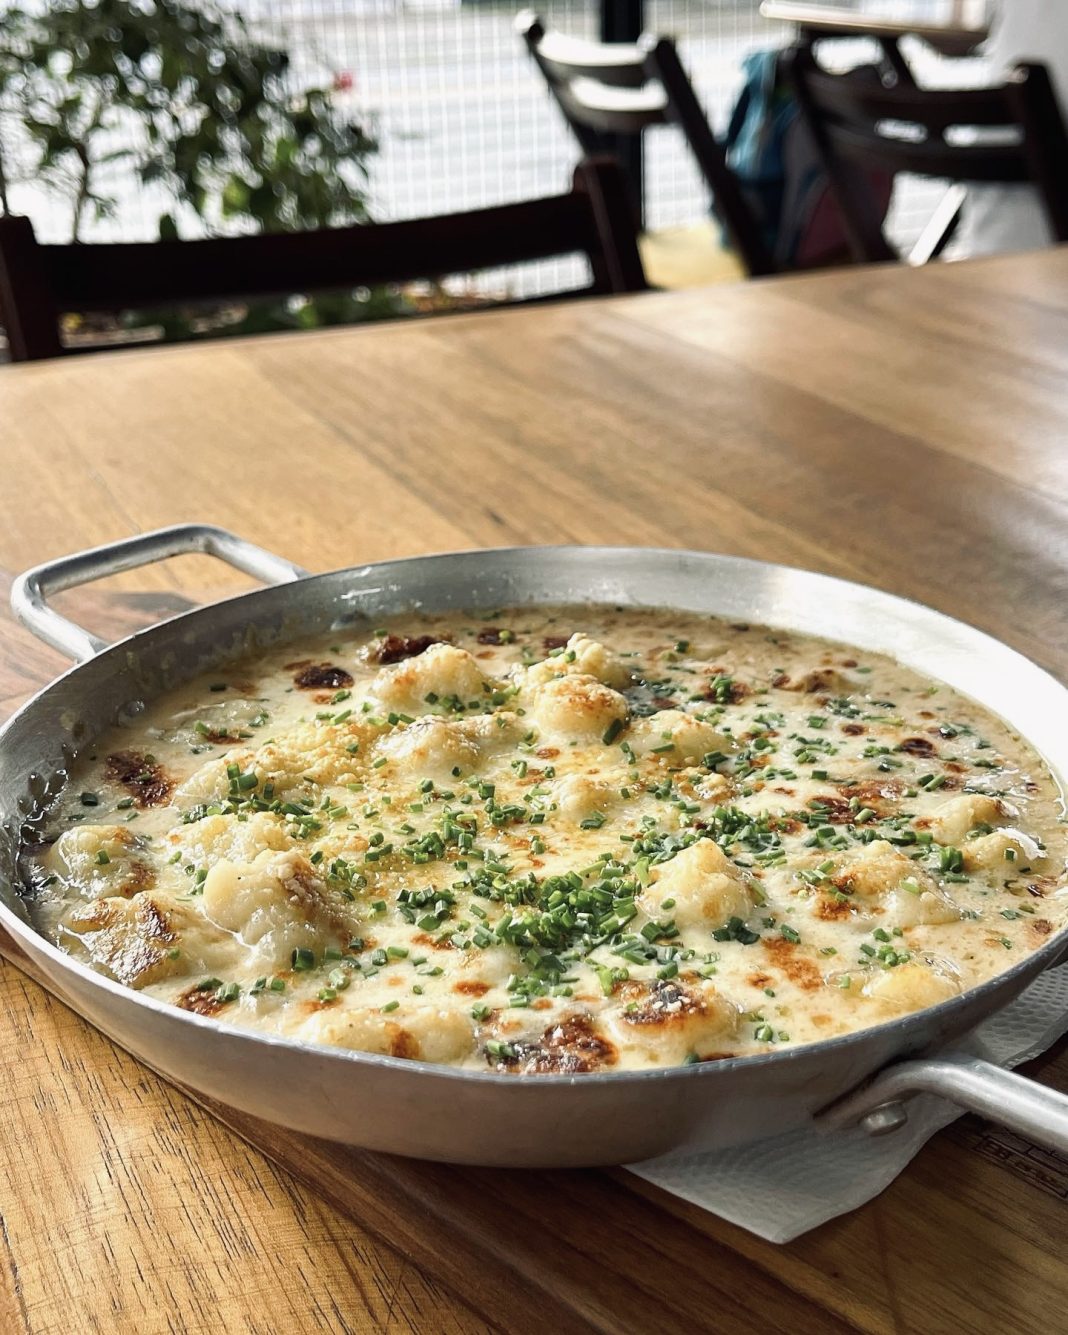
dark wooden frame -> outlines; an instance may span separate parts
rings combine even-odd
[[[591,43],[547,31],[539,17],[527,10],[517,17],[516,27],[583,150],[586,154],[605,150],[607,136],[639,136],[650,125],[672,124],[681,129],[695,158],[731,240],[749,273],[755,276],[777,272],[777,266],[702,108],[671,39],[646,35],[637,44]],[[636,218],[641,218],[640,200],[634,200]]]
[[[875,168],[961,182],[1031,183],[1038,189],[1055,239],[1068,242],[1068,131],[1046,68],[1039,64],[1020,65],[1003,85],[976,89],[926,90],[902,79],[889,87],[826,71],[818,63],[810,47],[804,43],[785,54],[784,67],[816,145],[854,257],[861,262],[893,261],[902,258],[886,239],[864,183],[862,170]],[[946,137],[948,129],[961,126],[1017,128],[1019,143],[952,143]],[[923,128],[922,139],[890,138],[878,126],[891,120]]]
[[[630,210],[624,173],[614,160],[602,157],[585,159],[575,168],[572,190],[565,195],[432,218],[299,233],[156,243],[40,245],[27,218],[0,217],[0,316],[14,361],[53,357],[69,351],[60,342],[59,320],[65,312],[118,312],[240,297],[307,293],[432,278],[578,252],[588,256],[593,283],[563,296],[641,291],[647,287]]]

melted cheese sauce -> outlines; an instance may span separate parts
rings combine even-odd
[[[354,1049],[511,1072],[570,1072],[662,1066],[814,1041],[920,1010],[999,973],[1059,929],[1066,917],[1065,833],[1058,789],[1036,754],[999,720],[960,695],[889,660],[811,638],[675,612],[579,607],[399,618],[368,633],[267,650],[181,686],[78,761],[60,804],[44,818],[23,863],[32,916],[51,941],[134,989],[245,1028]]]

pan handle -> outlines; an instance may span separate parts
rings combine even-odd
[[[864,1085],[824,1109],[815,1119],[818,1128],[830,1131],[858,1124],[874,1136],[894,1131],[906,1123],[908,1115],[906,1100],[919,1093],[931,1093],[1019,1133],[1037,1144],[1068,1155],[1068,1095],[966,1053],[946,1053],[936,1058],[909,1060],[889,1066]]]
[[[212,555],[267,584],[279,584],[302,579],[308,571],[221,528],[202,524],[182,524],[146,533],[37,565],[17,578],[11,588],[11,606],[17,618],[38,638],[78,662],[85,662],[109,646],[107,642],[60,615],[46,603],[50,594],[180,554],[199,553]]]

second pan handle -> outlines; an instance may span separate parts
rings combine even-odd
[[[919,1093],[932,1093],[1018,1133],[1037,1144],[1068,1155],[1068,1096],[1040,1083],[964,1053],[945,1053],[936,1058],[904,1061],[885,1068],[869,1082],[835,1102],[817,1116],[816,1123],[821,1129],[834,1130],[858,1124],[874,1135],[889,1133],[907,1122],[907,1099]]]
[[[174,556],[192,553],[211,554],[268,585],[295,581],[309,574],[304,569],[221,528],[203,524],[184,524],[153,531],[43,563],[18,576],[11,588],[11,604],[16,617],[40,639],[76,661],[85,662],[107,647],[107,642],[64,617],[47,604],[50,594]]]

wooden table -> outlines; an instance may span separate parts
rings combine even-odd
[[[873,37],[890,43],[907,36],[919,36],[944,55],[963,55],[972,52],[990,33],[984,5],[976,5],[973,0],[945,0],[936,5],[915,0],[905,5],[892,3],[860,4],[855,0],[815,3],[804,0],[763,0],[759,10],[766,19],[796,24],[805,37]]]
[[[222,524],[313,569],[471,545],[572,542],[675,544],[767,558],[865,580],[933,604],[990,630],[1062,675],[1068,667],[1068,250],[921,270],[890,267],[348,331],[126,352],[0,371],[0,446],[7,485],[0,565],[9,572],[62,552],[191,517]],[[362,1155],[276,1132],[234,1114],[211,1115],[113,1047],[11,966],[0,966],[0,1077],[6,1126],[0,1140],[0,1330],[6,1332],[600,1331],[835,1332],[1049,1331],[1062,1326],[1068,1283],[1064,1254],[1068,1164],[968,1118],[937,1138],[879,1201],[784,1248],[775,1248],[620,1173],[481,1173]],[[113,632],[233,586],[230,571],[192,556],[66,598],[81,615]],[[0,625],[0,707],[10,710],[63,664],[7,620]],[[1065,1050],[1040,1061],[1044,1078],[1068,1088]]]

